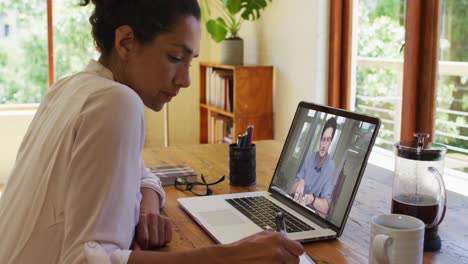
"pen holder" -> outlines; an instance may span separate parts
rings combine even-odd
[[[237,144],[229,144],[229,184],[237,186],[250,186],[256,184],[256,147],[253,143],[251,147],[238,147]]]

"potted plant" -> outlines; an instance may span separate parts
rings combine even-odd
[[[203,15],[203,20],[206,26],[207,31],[215,42],[221,43],[221,63],[224,64],[243,65],[243,41],[238,34],[244,20],[253,21],[260,18],[260,11],[266,7],[268,2],[273,0],[205,0],[202,5]],[[211,19],[212,13],[210,8],[215,8],[217,12],[221,16]],[[207,4],[209,1],[212,5]]]

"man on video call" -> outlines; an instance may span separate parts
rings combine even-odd
[[[306,158],[290,189],[290,193],[296,201],[315,210],[321,217],[326,217],[328,213],[331,197],[333,190],[333,177],[335,169],[334,163],[328,152],[328,150],[334,137],[337,126],[336,118],[333,117],[327,120],[321,134],[319,151],[315,152],[308,156]]]

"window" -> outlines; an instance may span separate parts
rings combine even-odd
[[[10,33],[10,26],[9,24],[5,24],[4,27],[4,37],[8,37]]]
[[[468,35],[467,31],[468,25],[468,1],[464,0],[443,0],[442,4],[441,23],[439,49],[439,56],[436,107],[437,107],[435,128],[436,142],[447,145],[448,150],[446,162],[448,166],[468,173],[468,44]]]
[[[335,29],[331,20],[331,39],[337,32],[341,37],[341,50],[330,53],[331,58],[343,65],[338,68],[330,67],[330,79],[339,80],[340,92],[329,88],[334,99],[339,98],[339,104],[333,106],[346,108],[382,118],[382,125],[376,144],[380,148],[391,150],[394,142],[400,140],[411,140],[414,132],[430,132],[434,142],[445,144],[448,148],[446,167],[468,172],[468,52],[466,28],[468,27],[468,0],[436,0],[432,1],[416,0],[411,1],[399,0],[355,0],[352,4],[343,0],[331,5],[332,18],[341,15],[344,21],[349,16],[353,26],[347,29],[345,21]],[[352,35],[352,41],[347,40],[347,34]],[[343,58],[336,60],[335,53]],[[437,63],[435,54],[440,55]],[[349,106],[342,101],[348,100]],[[352,68],[345,68],[349,63]]]
[[[293,158],[299,159],[301,156],[303,152],[303,149],[306,145],[307,136],[309,132],[311,127],[311,123],[305,121],[301,132],[297,141],[297,144],[294,150],[293,154]]]
[[[3,19],[4,31],[4,37],[0,37],[0,104],[12,104],[39,103],[48,88],[48,69],[54,69],[54,74],[58,79],[84,68],[90,58],[95,55],[88,18],[91,13],[91,6],[83,7],[78,5],[79,1],[59,1],[33,0],[29,1],[13,0],[0,2],[0,9],[4,13],[0,17],[0,23]],[[52,7],[53,32],[48,32],[47,11],[47,6]],[[48,33],[53,36],[54,49],[49,54],[48,41]],[[54,65],[48,64],[48,55],[54,58]]]
[[[351,87],[351,109],[355,111],[381,118],[382,124],[375,145],[392,151],[394,142],[400,140],[401,106],[402,100],[403,68],[403,54],[402,50],[405,37],[405,1],[395,0],[386,1],[360,0],[358,4],[358,14],[357,25],[355,30],[357,38],[355,42],[357,55],[353,56],[356,68]]]

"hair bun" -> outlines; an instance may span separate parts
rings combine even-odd
[[[95,6],[99,6],[100,7],[104,5],[104,6],[110,3],[107,3],[113,0],[81,0],[80,6],[84,6],[88,5],[91,1]]]
[[[106,53],[111,51],[114,45],[114,40],[115,30],[122,25],[127,25],[132,28],[136,38],[141,43],[146,43],[150,41],[160,33],[169,31],[180,16],[193,16],[200,21],[200,8],[197,0],[80,0],[80,5],[85,6],[92,2],[95,6],[93,13],[89,18],[92,28],[92,32],[95,43],[98,49],[102,53]]]

